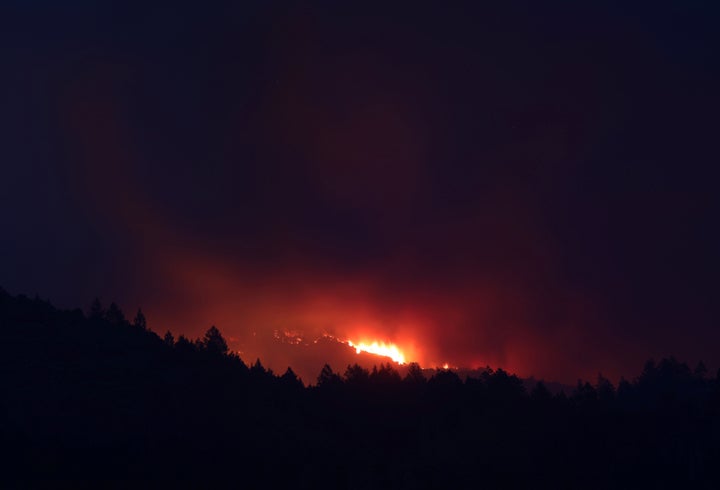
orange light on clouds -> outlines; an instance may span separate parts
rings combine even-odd
[[[365,352],[391,358],[395,362],[399,364],[406,364],[406,359],[405,355],[395,344],[375,341],[368,343],[361,342],[356,344],[348,340],[347,343],[350,347],[354,347],[357,353]]]

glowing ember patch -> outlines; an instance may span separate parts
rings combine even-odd
[[[448,363],[444,363],[442,367],[443,367],[443,369],[447,370],[449,369],[449,365]]]
[[[347,344],[355,349],[356,353],[365,352],[391,358],[394,361],[399,364],[405,364],[405,356],[395,344],[374,341],[370,344],[361,342],[356,344],[347,340]]]

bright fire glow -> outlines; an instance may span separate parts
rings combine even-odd
[[[374,341],[371,343],[365,343],[361,342],[356,344],[347,340],[347,344],[355,349],[356,353],[365,352],[387,357],[391,358],[394,361],[399,364],[405,364],[406,361],[404,353],[394,344]]]

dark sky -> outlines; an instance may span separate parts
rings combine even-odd
[[[406,345],[423,364],[490,365],[570,382],[581,376],[635,374],[646,358],[672,354],[693,363],[702,358],[714,369],[720,366],[720,200],[718,193],[720,86],[720,16],[714,2],[457,2],[393,7],[351,2],[118,2],[5,0],[0,8],[0,162],[0,285],[14,293],[39,294],[64,307],[87,306],[94,296],[116,301],[130,314],[141,304],[153,329],[197,336],[214,323],[237,345],[252,333],[276,329],[382,339]],[[259,353],[284,370],[269,347]]]

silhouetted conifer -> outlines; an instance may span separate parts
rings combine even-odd
[[[274,374],[272,370],[264,367],[259,358],[257,358],[254,364],[250,367],[249,372],[253,379],[258,380],[263,382],[270,379],[274,377]]]
[[[370,380],[377,385],[398,385],[401,381],[401,377],[397,370],[389,363],[381,363],[379,369],[374,369],[370,377]]]
[[[338,374],[334,373],[332,369],[329,364],[325,364],[322,369],[317,379],[317,386],[321,388],[336,388],[342,384],[342,378]]]
[[[526,394],[522,381],[516,375],[510,375],[504,370],[499,368],[494,372],[489,372],[484,378],[488,395],[496,400],[509,401],[520,399]]]
[[[627,402],[631,395],[633,388],[631,384],[623,377],[621,377],[618,383],[618,387],[616,392],[618,400],[622,402]]]
[[[228,351],[228,346],[220,331],[215,326],[211,326],[205,334],[202,343],[204,349],[209,353],[213,355],[226,355]]]
[[[594,404],[598,399],[597,392],[595,388],[588,382],[583,382],[582,380],[578,380],[577,386],[573,395],[573,400],[577,403],[581,405],[587,405]]]
[[[367,386],[370,379],[370,374],[368,370],[362,367],[356,363],[352,365],[348,365],[346,370],[344,376],[346,383],[350,386]]]
[[[281,382],[286,388],[293,389],[299,389],[304,387],[301,381],[289,366],[286,371],[280,378]]]
[[[105,312],[100,299],[97,297],[92,301],[88,315],[90,319],[95,321],[99,321],[103,320],[105,316]]]
[[[105,314],[105,318],[108,323],[115,326],[119,326],[125,324],[126,320],[123,312],[116,303],[112,302],[109,307]]]
[[[544,381],[538,381],[531,393],[531,397],[534,401],[542,403],[546,403],[552,399],[552,395],[545,385]]]
[[[463,386],[462,381],[454,371],[449,369],[438,369],[428,382],[428,385],[433,388],[439,388],[444,390],[457,389]]]
[[[196,345],[183,335],[180,335],[177,340],[175,344],[175,349],[178,354],[184,357],[189,357],[197,351]]]
[[[426,379],[419,364],[415,362],[409,364],[407,372],[405,377],[403,381],[407,384],[414,386],[421,386],[426,384]]]
[[[595,389],[596,391],[598,400],[604,403],[608,403],[614,400],[615,396],[615,389],[611,381],[606,378],[599,372],[598,377]]]
[[[133,321],[133,326],[135,327],[143,330],[147,330],[147,326],[146,319],[141,309],[138,309],[138,310],[135,317]]]

